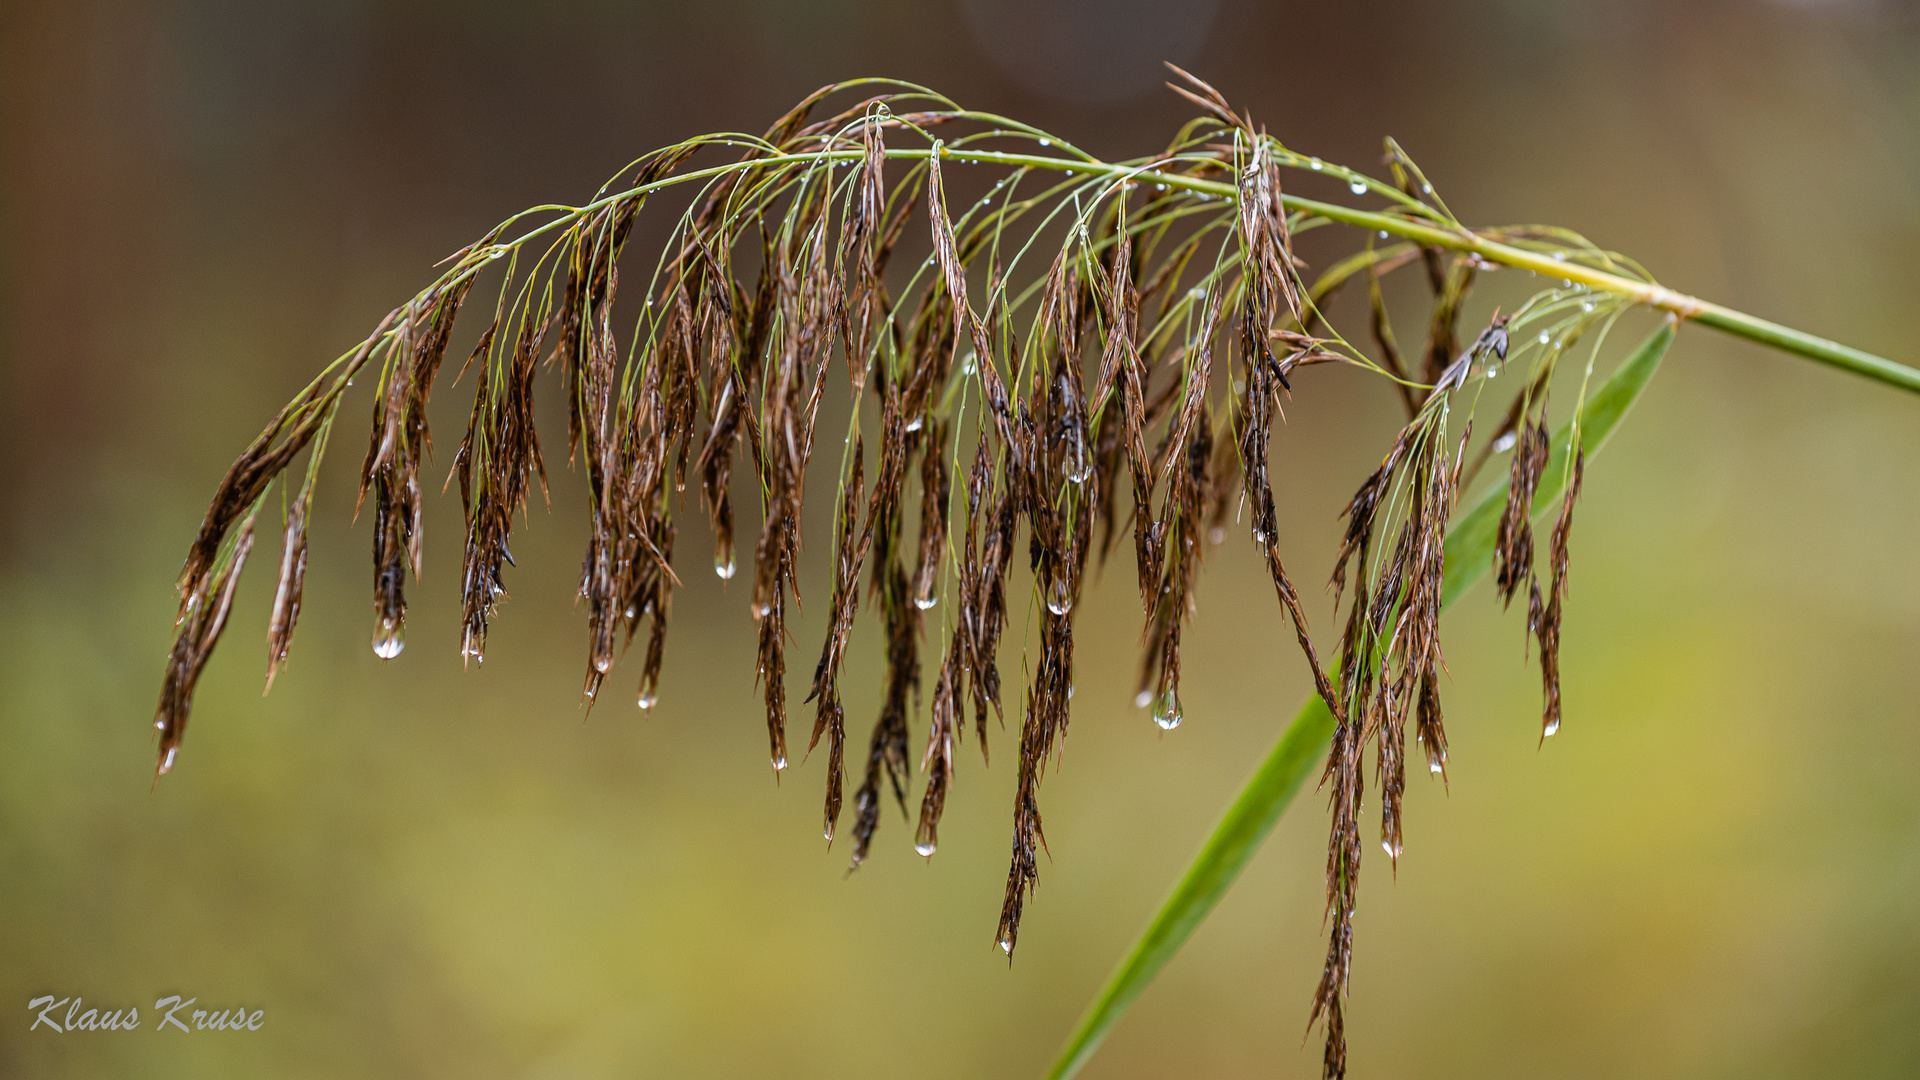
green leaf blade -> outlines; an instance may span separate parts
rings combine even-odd
[[[1048,1074],[1051,1080],[1066,1080],[1077,1073],[1131,1004],[1218,904],[1321,759],[1333,732],[1335,722],[1325,703],[1313,694],[1244,787],[1145,930],[1082,1017]],[[1579,415],[1579,439],[1589,458],[1598,452],[1650,382],[1676,332],[1671,319],[1646,339],[1589,398]],[[1452,603],[1491,568],[1498,522],[1505,504],[1506,486],[1504,480],[1485,491],[1448,531],[1442,605]],[[1554,434],[1549,462],[1536,490],[1535,510],[1548,506],[1562,491],[1575,426],[1569,423]]]

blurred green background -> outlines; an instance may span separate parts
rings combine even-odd
[[[519,206],[582,197],[635,152],[708,129],[759,129],[812,87],[855,74],[899,74],[1122,157],[1157,149],[1188,111],[1159,85],[1161,57],[1188,64],[1295,148],[1372,168],[1382,134],[1397,135],[1467,221],[1561,223],[1640,258],[1670,285],[1909,362],[1920,358],[1920,13],[1912,2],[1103,3],[724,0],[692,4],[11,0],[0,29],[0,1007],[0,1076],[1034,1077],[1309,687],[1245,544],[1215,553],[1188,641],[1185,727],[1163,734],[1130,704],[1137,615],[1125,567],[1084,608],[1074,729],[1041,794],[1051,849],[1011,967],[992,943],[1005,869],[1014,770],[964,751],[938,857],[923,863],[892,812],[857,875],[819,841],[820,760],[769,780],[744,582],[684,573],[659,709],[646,716],[615,695],[584,721],[577,700],[585,632],[570,600],[586,529],[554,436],[555,510],[534,512],[484,670],[462,671],[457,652],[458,503],[435,500],[405,655],[384,665],[369,651],[368,522],[349,526],[357,434],[346,434],[322,485],[302,630],[273,696],[260,698],[272,542],[256,558],[174,774],[152,789],[151,721],[181,556],[221,470],[278,405],[452,251]],[[1451,790],[1413,783],[1401,879],[1373,858],[1363,885],[1350,1029],[1355,1076],[1910,1076],[1920,1072],[1920,481],[1920,400],[1694,328],[1587,480],[1565,633],[1566,727],[1538,748],[1538,674],[1521,660],[1523,621],[1480,589],[1449,615]],[[1301,1041],[1321,959],[1325,806],[1303,796],[1231,894],[1093,1060],[1086,1076],[1317,1076],[1318,1040]],[[1380,382],[1319,370],[1300,378],[1282,437],[1287,550],[1304,585],[1329,572],[1338,510],[1392,436],[1397,406]],[[151,1002],[173,992],[266,1011],[261,1033],[155,1034]],[[28,998],[50,993],[143,1012],[138,1033],[29,1034]],[[789,664],[808,667],[824,615],[825,514],[815,502],[806,607]],[[856,754],[879,698],[875,649],[858,647],[846,682]],[[461,406],[444,391],[436,414],[446,468]],[[1494,280],[1477,294],[1476,315],[1525,289]],[[704,565],[705,536],[687,529],[682,565]]]

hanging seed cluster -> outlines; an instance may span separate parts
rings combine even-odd
[[[1459,227],[1409,159],[1389,142],[1391,184],[1287,150],[1200,81],[1182,73],[1179,91],[1202,111],[1160,155],[1118,164],[1098,161],[1034,129],[899,83],[838,83],[809,97],[759,138],[714,135],[646,154],[584,207],[514,217],[449,259],[441,278],[392,313],[285,408],[223,478],[180,578],[181,612],[157,716],[162,774],[174,765],[196,683],[223,628],[270,489],[306,450],[305,478],[283,487],[284,547],[269,628],[268,681],[284,666],[300,610],[314,480],[347,385],[366,367],[378,372],[358,505],[373,523],[375,652],[389,659],[403,650],[408,579],[420,574],[429,394],[475,286],[498,279],[496,296],[455,384],[473,376],[474,404],[451,466],[464,512],[461,656],[479,663],[507,584],[513,523],[547,475],[534,418],[535,385],[556,377],[567,410],[566,457],[585,473],[590,534],[577,588],[587,627],[583,697],[597,701],[621,652],[640,648],[639,708],[656,704],[675,589],[678,518],[697,506],[715,541],[712,568],[724,580],[746,559],[771,766],[788,769],[789,653],[807,678],[808,753],[825,744],[823,834],[836,838],[853,769],[851,864],[869,858],[890,802],[911,822],[915,850],[932,856],[969,725],[985,762],[991,719],[1018,726],[1011,857],[996,942],[1010,956],[1045,850],[1040,786],[1070,726],[1076,619],[1088,573],[1130,538],[1144,625],[1137,701],[1163,729],[1182,723],[1181,654],[1203,557],[1231,529],[1245,529],[1337,727],[1322,784],[1333,805],[1327,874],[1330,949],[1312,1013],[1326,1024],[1326,1075],[1341,1076],[1366,753],[1372,747],[1386,853],[1398,859],[1408,728],[1433,773],[1444,776],[1447,746],[1439,690],[1445,668],[1438,633],[1446,532],[1462,487],[1491,455],[1510,452],[1509,500],[1498,536],[1498,588],[1507,601],[1525,590],[1545,683],[1545,735],[1559,726],[1558,649],[1578,457],[1549,544],[1544,592],[1536,574],[1533,497],[1548,460],[1547,393],[1557,361],[1590,327],[1606,327],[1619,303],[1571,287],[1549,288],[1460,347],[1457,326],[1480,261],[1406,243],[1366,248],[1306,284],[1293,236],[1330,221],[1286,207],[1282,168],[1333,176],[1405,220]],[[1281,556],[1270,439],[1299,369],[1327,362],[1386,376],[1410,419],[1351,501],[1331,589],[1346,611],[1327,665]],[[804,496],[817,445],[838,452],[827,626],[819,644],[795,639]],[[882,627],[886,666],[862,755],[842,682],[852,629],[865,605]],[[1434,294],[1425,343],[1410,359],[1394,338],[1379,279],[1419,261]],[[1534,360],[1500,427],[1468,463],[1474,403],[1522,352]],[[1366,278],[1376,359],[1331,330],[1321,308],[1348,280]],[[664,246],[649,258],[622,257],[649,199],[691,192]],[[1557,230],[1500,230],[1501,238],[1621,270],[1620,260]],[[1002,638],[1023,622],[1030,640],[1024,666],[1002,673]],[[846,431],[819,431],[828,393],[850,402]],[[824,99],[850,90],[869,96],[822,118]]]

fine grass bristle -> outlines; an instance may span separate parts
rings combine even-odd
[[[840,450],[826,634],[811,676],[809,754],[826,740],[823,833],[831,843],[841,819],[848,716],[842,678],[864,587],[883,629],[884,669],[854,808],[850,870],[873,855],[889,797],[909,822],[914,717],[928,709],[914,849],[934,854],[970,706],[984,762],[990,717],[1019,716],[1011,860],[995,941],[1010,957],[1046,846],[1038,789],[1070,726],[1076,624],[1090,560],[1132,537],[1144,632],[1136,700],[1164,730],[1183,722],[1182,649],[1208,547],[1245,528],[1335,728],[1321,783],[1333,808],[1326,880],[1330,943],[1310,1015],[1325,1024],[1325,1075],[1341,1076],[1368,747],[1381,797],[1381,843],[1395,866],[1402,851],[1407,729],[1444,782],[1447,757],[1439,629],[1448,531],[1462,488],[1489,457],[1512,452],[1495,562],[1504,601],[1525,590],[1544,683],[1543,738],[1561,724],[1559,653],[1572,515],[1586,459],[1574,453],[1565,484],[1540,485],[1553,460],[1546,410],[1559,358],[1635,303],[1729,321],[1733,316],[1655,285],[1635,263],[1557,228],[1468,229],[1404,151],[1388,141],[1389,181],[1291,151],[1204,83],[1179,70],[1175,90],[1203,112],[1153,156],[1105,163],[1040,130],[903,83],[870,79],[822,87],[760,136],[708,135],[643,155],[583,206],[517,214],[449,259],[443,272],[291,401],[223,477],[179,579],[180,616],[157,715],[162,774],[173,765],[199,676],[225,625],[267,493],[285,478],[284,545],[268,636],[268,685],[285,665],[301,605],[315,479],[349,380],[377,364],[369,445],[358,483],[373,512],[375,652],[392,659],[404,646],[407,575],[419,576],[425,513],[421,474],[431,450],[425,409],[464,305],[482,279],[498,293],[470,356],[475,401],[452,465],[464,514],[461,656],[478,663],[507,584],[513,521],[547,479],[533,410],[536,381],[558,380],[568,459],[585,473],[589,538],[577,586],[586,625],[585,702],[596,702],[620,657],[645,631],[637,705],[658,701],[674,592],[680,514],[704,514],[723,581],[746,559],[771,766],[788,768],[786,659],[799,590],[806,483],[816,443]],[[1339,629],[1332,652],[1318,645],[1280,551],[1272,431],[1314,365],[1342,365],[1382,376],[1408,419],[1350,500],[1330,586]],[[1503,264],[1566,274],[1461,345],[1463,309],[1477,280]],[[1422,342],[1396,338],[1381,279],[1418,263],[1431,296]],[[1362,251],[1306,281],[1294,237],[1336,223],[1364,228]],[[1346,282],[1365,277],[1372,355],[1333,328],[1324,308]],[[1502,421],[1469,455],[1477,403],[1504,369],[1528,368]],[[662,248],[637,257],[626,248],[651,200],[684,196]],[[1006,703],[998,658],[1003,635],[1016,618],[1028,628],[1027,683]],[[1282,191],[1283,169],[1333,180],[1376,209],[1312,201]],[[1532,528],[1536,492],[1564,489],[1541,584]],[[759,529],[746,553],[735,548],[752,508],[735,507],[735,481],[758,496]],[[845,387],[846,430],[821,434],[823,401]],[[1017,558],[1032,576],[1029,596],[1008,595]],[[923,702],[922,652],[938,665]],[[309,450],[297,490],[287,470]]]

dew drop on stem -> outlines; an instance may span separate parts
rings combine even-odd
[[[1368,186],[1365,180],[1357,177],[1349,180],[1349,188],[1352,193],[1357,195],[1366,193]]]
[[[1056,616],[1064,616],[1070,612],[1073,604],[1071,592],[1065,579],[1055,578],[1050,588],[1047,599],[1047,606],[1049,611]]]

